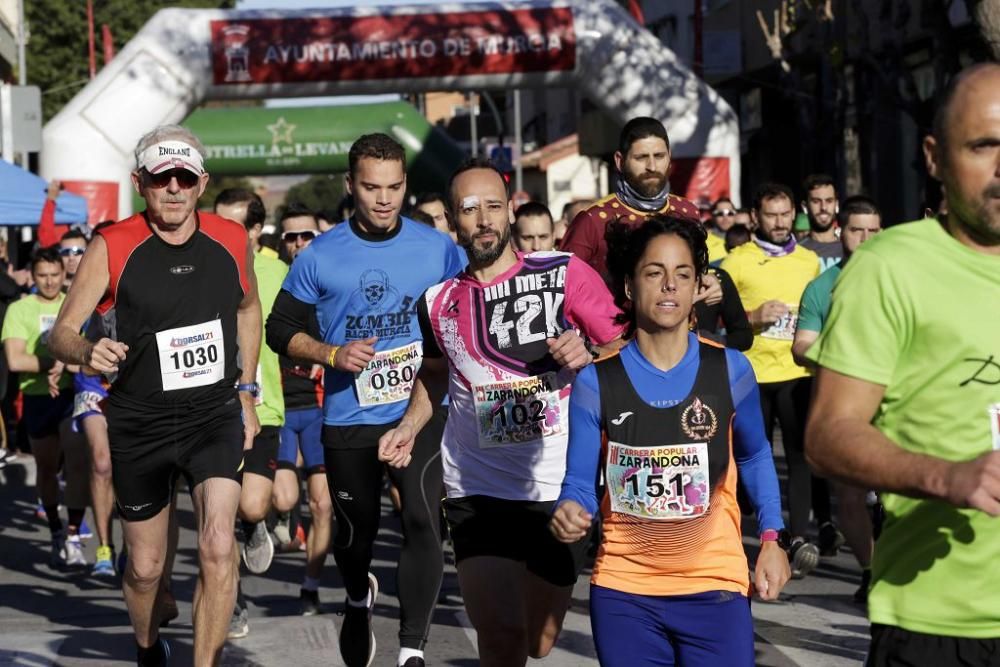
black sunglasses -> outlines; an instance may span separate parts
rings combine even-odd
[[[60,256],[66,257],[69,256],[77,256],[85,254],[86,248],[76,247],[67,247],[65,248],[60,248],[59,251]]]
[[[316,233],[313,231],[303,231],[297,232],[293,231],[283,232],[282,237],[283,241],[290,243],[296,242],[300,239],[304,241],[311,241],[316,237]]]
[[[189,189],[194,187],[198,183],[200,176],[186,169],[179,168],[175,168],[154,174],[144,170],[146,175],[146,179],[150,186],[156,189],[168,187],[172,179],[176,178],[178,185],[184,189]]]

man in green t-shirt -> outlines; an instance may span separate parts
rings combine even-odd
[[[285,410],[278,355],[262,344],[257,368],[255,401],[261,429],[249,451],[245,452],[238,515],[241,520],[244,537],[242,555],[246,568],[257,575],[269,569],[274,553],[274,547],[264,521],[270,508],[278,456],[280,429],[284,422]],[[266,211],[259,195],[244,189],[231,188],[221,191],[214,202],[214,213],[243,224],[247,230],[249,241],[254,250],[254,270],[262,312],[265,322],[288,271],[283,261],[261,254],[259,242]],[[245,637],[249,631],[247,606],[238,582],[237,599],[228,635],[230,639]]]
[[[45,510],[52,537],[51,566],[86,566],[87,562],[80,543],[79,528],[89,501],[89,459],[86,444],[72,434],[70,417],[73,409],[72,373],[80,369],[68,368],[48,354],[48,336],[64,299],[62,290],[65,274],[57,247],[37,249],[31,260],[31,272],[37,292],[11,304],[7,310],[0,335],[10,370],[19,374],[19,384],[23,397],[23,417],[37,467],[37,493]],[[64,459],[65,499],[69,521],[64,529],[59,513],[59,475],[61,455]]]
[[[860,245],[881,231],[881,217],[876,203],[868,197],[859,195],[847,198],[839,212],[843,256],[839,263],[826,270],[807,285],[802,296],[792,349],[793,358],[797,364],[815,370],[815,366],[805,355],[822,331],[829,314],[834,285],[848,259]],[[871,521],[867,510],[865,489],[833,480],[832,486],[838,500],[837,507],[838,526],[862,569],[862,581],[853,598],[862,603],[867,599],[871,573],[870,566],[873,538]]]
[[[819,365],[816,394],[807,434],[807,456],[820,473],[881,491],[886,519],[874,552],[869,608],[873,636],[868,665],[995,665],[1000,651],[1000,585],[994,575],[1000,541],[1000,442],[997,411],[1000,406],[1000,336],[997,331],[1000,275],[1000,64],[990,63],[968,68],[954,78],[935,117],[932,134],[923,143],[929,173],[944,184],[948,215],[894,227],[856,251],[837,282],[828,323],[807,356]]]

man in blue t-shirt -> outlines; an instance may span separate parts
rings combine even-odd
[[[378,439],[401,419],[422,357],[421,337],[415,304],[426,289],[457,274],[463,267],[465,256],[446,234],[400,216],[406,188],[405,153],[401,145],[382,133],[361,136],[350,149],[347,185],[357,204],[353,218],[317,238],[298,255],[267,322],[267,343],[277,352],[299,360],[327,364],[323,400],[325,463],[337,526],[332,548],[348,594],[340,637],[340,652],[348,667],[370,665],[376,651],[370,620],[379,582],[368,571],[378,530],[384,464],[378,460]],[[398,589],[401,616],[399,666],[424,666],[423,650],[443,571],[439,522],[442,473],[439,448],[444,416],[440,411],[432,426],[421,434],[413,451],[411,464],[402,469],[388,468],[389,477],[401,494],[404,541],[399,560]],[[313,308],[319,325],[319,341],[305,332]]]

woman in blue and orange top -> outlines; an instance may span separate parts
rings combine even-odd
[[[633,231],[622,225],[608,226],[608,265],[622,318],[634,339],[617,354],[580,371],[571,396],[567,472],[551,525],[555,537],[569,543],[584,537],[598,508],[595,483],[600,465],[607,485],[599,506],[603,517],[603,539],[592,577],[591,618],[598,658],[604,667],[650,665],[724,665],[735,667],[755,664],[747,560],[742,546],[736,489],[739,476],[756,508],[762,543],[755,574],[756,587],[762,599],[775,599],[790,575],[787,557],[777,542],[782,523],[778,483],[770,448],[763,428],[757,384],[749,363],[741,353],[698,338],[690,329],[693,299],[708,262],[704,229],[687,221],[657,215]]]

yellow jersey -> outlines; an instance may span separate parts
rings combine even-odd
[[[789,254],[776,257],[769,256],[754,241],[734,248],[722,262],[721,268],[729,273],[738,291],[744,307],[749,313],[771,299],[781,301],[788,306],[789,314],[774,324],[759,331],[755,329],[753,346],[746,353],[759,383],[781,382],[808,376],[808,371],[794,362],[791,351],[798,315],[798,306],[805,288],[819,273],[819,259],[815,253],[799,245]]]

